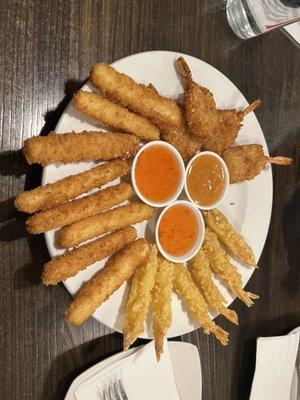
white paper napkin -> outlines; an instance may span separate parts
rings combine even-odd
[[[109,366],[77,387],[75,394],[76,400],[99,400],[104,389],[118,379],[121,379],[128,397],[131,400],[180,400],[177,390],[170,356],[168,342],[164,342],[164,352],[159,363],[157,363],[154,346],[154,342],[152,341],[140,350],[129,356]]]
[[[294,372],[299,343],[299,332],[284,336],[272,337],[262,337],[257,339],[256,364],[255,372],[251,391],[250,400],[289,400],[291,391],[291,383]]]

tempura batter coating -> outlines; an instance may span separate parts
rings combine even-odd
[[[184,107],[189,129],[191,133],[203,139],[214,135],[217,126],[219,122],[216,106],[213,95],[209,90],[197,84],[193,81],[191,72],[184,58],[179,57],[176,63],[185,85],[184,100]]]
[[[74,97],[74,104],[76,108],[87,115],[100,121],[114,130],[126,132],[130,134],[133,134],[145,140],[159,140],[159,131],[157,127],[148,120],[136,114],[131,112],[115,103],[112,102],[97,94],[92,92],[78,91]]]
[[[242,277],[234,266],[230,262],[229,257],[225,250],[221,247],[216,234],[209,228],[206,228],[205,235],[205,239],[202,247],[205,253],[209,260],[209,264],[212,270],[235,295],[239,298],[249,307],[254,304],[253,303],[252,299],[258,299],[259,296],[243,290],[243,286]]]
[[[93,264],[97,261],[99,261],[109,256],[132,242],[136,239],[136,229],[130,226],[105,236],[88,244],[81,246],[54,258],[43,266],[42,281],[44,285],[54,285],[75,275],[80,271]]]
[[[98,307],[128,279],[132,276],[136,268],[143,262],[144,262],[149,252],[149,246],[145,239],[139,239],[121,250],[106,264],[104,268],[97,273],[76,295],[72,302],[68,305],[66,312],[66,316],[69,322],[74,325],[79,325],[86,321],[95,312]]]
[[[104,210],[106,210],[119,204],[128,199],[132,196],[133,192],[132,186],[126,183],[122,183],[97,192],[88,196],[83,197],[62,204],[49,210],[42,211],[33,215],[26,220],[26,227],[28,231],[33,234],[37,234],[68,225],[72,224],[72,223],[97,214]]]
[[[188,263],[188,267],[205,300],[209,307],[223,315],[229,320],[234,323],[238,325],[238,318],[236,312],[232,310],[228,309],[224,306],[225,300],[213,281],[212,272],[210,268],[208,259],[205,255],[204,251],[201,249]]]
[[[232,147],[228,149],[223,152],[222,156],[228,168],[229,173],[230,177],[230,183],[235,183],[240,182],[246,180],[251,180],[255,178],[264,168],[267,162],[279,165],[290,165],[292,161],[292,158],[277,156],[279,157],[269,157],[264,155],[263,147],[258,144],[251,144],[249,145],[245,145]]]
[[[75,175],[71,175],[54,183],[44,185],[32,190],[23,192],[16,196],[14,203],[15,207],[20,211],[31,213],[41,210],[46,210],[65,202],[89,191],[92,189],[99,187],[119,177],[126,175],[129,170],[129,166],[128,162],[121,160],[114,160],[116,161],[109,162]]]
[[[196,286],[188,270],[181,264],[174,264],[174,286],[175,290],[178,294],[184,301],[196,320],[201,326],[205,334],[213,333],[220,342],[224,345],[228,345],[228,333],[221,328],[213,322],[209,316],[207,304]]]
[[[224,151],[233,145],[242,126],[242,122],[245,116],[249,113],[253,111],[261,104],[261,100],[256,100],[248,106],[242,111],[238,111],[235,109],[218,109],[217,112],[218,124],[215,128],[214,134],[204,140],[203,145],[203,150],[213,151],[221,155]]]
[[[133,156],[137,151],[139,147],[139,139],[135,136],[126,134],[118,133],[95,131],[86,131],[78,133],[74,132],[58,134],[52,132],[47,136],[36,136],[26,140],[23,147],[23,152],[29,164],[38,163],[44,166],[53,163],[70,163],[82,161],[104,161],[119,158],[127,158]]]
[[[248,266],[256,266],[255,256],[250,246],[246,242],[243,236],[236,232],[223,213],[219,210],[215,208],[209,211],[203,213],[204,218],[207,226],[213,230],[217,234],[218,238],[229,250],[235,257],[243,263]]]
[[[144,325],[147,315],[151,300],[151,295],[155,282],[155,277],[158,265],[157,258],[157,249],[155,245],[150,245],[150,251],[147,259],[136,269],[132,279],[132,282],[130,291],[126,306],[123,328],[123,336],[124,334],[123,344],[124,350],[128,349],[135,341],[144,330]]]
[[[155,278],[155,284],[152,293],[151,305],[153,322],[153,334],[155,342],[155,349],[158,362],[163,352],[163,342],[172,322],[172,315],[171,298],[173,283],[173,264],[163,258],[164,257],[158,256],[158,266]]]
[[[94,216],[83,219],[61,229],[58,234],[58,245],[63,248],[73,247],[87,240],[108,232],[120,229],[133,224],[146,220],[148,220],[153,216],[155,209],[143,203],[136,202],[113,209]]]
[[[122,104],[124,106],[145,118],[149,119],[153,123],[159,128],[162,134],[162,138],[175,146],[185,160],[189,159],[201,148],[201,142],[197,138],[193,138],[186,128],[184,114],[173,99],[167,98],[159,95],[157,91],[142,84],[139,84],[127,75],[118,72],[112,67],[104,63],[97,63],[92,68],[90,77],[92,83],[106,95]]]

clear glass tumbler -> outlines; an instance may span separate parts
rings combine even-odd
[[[236,35],[243,39],[247,39],[259,35],[268,31],[294,22],[300,20],[300,0],[228,0],[226,5],[227,19],[229,24]]]

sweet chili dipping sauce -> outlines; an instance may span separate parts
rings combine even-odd
[[[139,156],[136,164],[135,175],[136,184],[141,194],[150,201],[157,202],[164,202],[171,198],[175,193],[180,183],[181,177],[181,173],[179,163],[175,155],[166,147],[158,144],[145,149]]]
[[[193,211],[187,206],[182,204],[178,204],[170,207],[161,218],[158,230],[159,241],[164,251],[173,256],[181,256],[186,254],[193,248],[196,243],[199,230],[199,226],[197,217]]]
[[[204,155],[196,158],[192,163],[188,172],[187,179],[187,187],[189,194],[193,201],[199,205],[208,206],[216,202],[222,195],[225,185],[225,176],[223,167],[220,161],[216,157],[209,155]]]

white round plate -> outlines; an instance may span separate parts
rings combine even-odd
[[[175,71],[174,62],[179,56],[183,56],[190,67],[195,81],[212,91],[218,108],[234,108],[241,109],[248,105],[247,101],[234,84],[220,72],[210,65],[200,60],[190,56],[174,52],[160,51],[153,51],[132,55],[111,64],[119,71],[127,74],[139,82],[146,84],[152,83],[161,95],[177,99],[179,95],[183,93],[182,85]],[[272,205],[272,172],[269,164],[264,171],[252,181],[231,185],[220,208],[229,219],[238,232],[242,234],[253,249],[258,261],[261,254],[267,235],[270,220]],[[127,294],[127,284],[125,283],[93,314],[96,319],[112,329],[121,332],[122,328],[123,315]],[[103,129],[100,123],[85,116],[76,110],[70,101],[56,128],[56,132],[78,131],[96,129]],[[198,324],[192,319],[179,299],[174,293],[172,299],[173,318],[172,325],[167,336],[172,337],[184,334],[198,328]],[[263,145],[265,154],[269,154],[263,133],[253,112],[245,118],[237,140],[238,144],[258,143]],[[43,174],[42,184],[53,182],[69,175],[78,173],[91,167],[94,163],[78,163],[65,165],[51,165],[45,168]],[[106,263],[104,261],[98,262],[64,282],[67,289],[72,295]],[[50,231],[45,234],[47,246],[51,257],[61,254],[61,250],[56,248],[54,241],[55,231]],[[136,224],[139,236],[154,237],[153,222]],[[234,262],[242,276],[244,285],[248,282],[254,270]],[[229,305],[235,297],[217,281],[216,282]],[[148,322],[142,338],[152,338],[152,331]],[[82,89],[89,91],[95,90],[88,82]],[[117,183],[117,180],[108,185]]]

